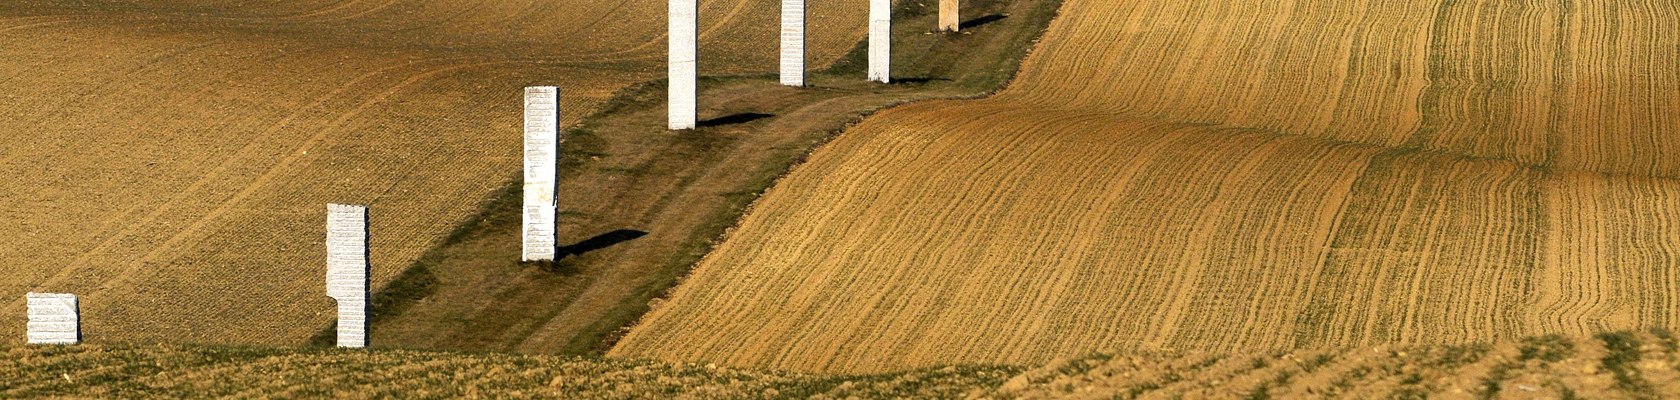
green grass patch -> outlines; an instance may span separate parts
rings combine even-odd
[[[1617,383],[1617,387],[1634,398],[1649,399],[1658,398],[1651,383],[1644,378],[1636,365],[1642,359],[1641,344],[1635,335],[1629,332],[1602,333],[1596,336],[1605,346],[1606,354],[1601,360],[1602,367],[1611,373]]]

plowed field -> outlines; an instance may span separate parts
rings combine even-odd
[[[371,204],[373,282],[376,289],[392,279],[517,174],[520,163],[520,87],[536,83],[563,86],[564,123],[571,124],[630,83],[663,78],[665,2],[661,1],[458,1],[454,0],[230,1],[46,1],[0,4],[0,137],[0,279],[0,332],[20,332],[0,340],[22,341],[25,291],[71,292],[81,294],[86,336],[94,340],[299,344],[331,322],[331,301],[324,296],[323,204],[331,202]],[[773,2],[707,1],[702,11],[703,73],[769,72],[775,68],[778,7]],[[838,58],[863,36],[864,15],[836,3],[812,6],[811,63],[822,66]]]
[[[840,137],[775,187],[675,293],[625,338],[611,354],[809,371],[865,372],[954,363],[1033,363],[1105,349],[1243,351],[1304,347],[1469,343],[1545,334],[1586,335],[1599,330],[1680,326],[1680,140],[1680,6],[1668,1],[1554,2],[1499,0],[1396,2],[1069,0],[1011,88],[987,100],[921,103],[880,113]]]

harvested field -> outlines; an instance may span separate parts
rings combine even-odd
[[[574,124],[624,86],[664,76],[663,1],[478,2],[449,0],[212,2],[172,0],[92,1],[46,0],[0,7],[0,145],[0,236],[0,331],[23,332],[23,293],[34,290],[81,294],[86,337],[98,341],[300,344],[331,321],[332,304],[324,295],[323,205],[329,202],[371,204],[373,287],[392,280],[518,174],[520,87],[537,83],[563,86],[564,124]],[[776,5],[764,2],[713,1],[702,10],[702,73],[761,73],[775,69]],[[813,5],[810,56],[816,66],[836,61],[863,36],[864,16],[839,5]]]
[[[1617,328],[1680,327],[1680,236],[1680,141],[1680,84],[1680,10],[1670,1],[1636,0],[1594,3],[1497,0],[1413,2],[1221,2],[1069,0],[1011,88],[987,100],[919,103],[877,114],[824,148],[770,191],[685,283],[621,342],[610,354],[803,371],[875,372],[953,363],[1033,364],[1100,350],[1221,352],[1320,347],[1475,343],[1545,334],[1584,335]]]

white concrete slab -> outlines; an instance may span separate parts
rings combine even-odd
[[[890,83],[891,41],[891,0],[870,0],[869,60],[868,76],[871,81]]]
[[[696,105],[697,87],[697,19],[698,11],[697,0],[668,0],[669,29],[668,102],[668,125],[671,130],[694,129],[697,125]]]
[[[71,345],[80,343],[81,339],[78,297],[72,294],[42,293],[28,293],[26,296],[28,313],[27,332],[28,344]]]
[[[337,334],[338,347],[361,348],[367,346],[367,337],[368,259],[367,206],[329,204],[327,223],[327,259],[328,269],[326,277],[327,295],[336,300],[338,305]]]
[[[805,61],[805,44],[806,26],[805,17],[806,11],[805,0],[782,0],[781,31],[780,41],[781,45],[780,62],[780,80],[782,85],[799,87],[804,85]]]
[[[524,164],[522,250],[521,261],[551,261],[556,259],[557,174],[560,112],[559,88],[550,86],[524,88]]]

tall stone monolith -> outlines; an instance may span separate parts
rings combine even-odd
[[[891,0],[870,0],[870,8],[868,74],[871,81],[890,83],[891,33]]]
[[[959,0],[940,0],[939,7],[938,25],[940,31],[954,32],[959,31],[960,25]]]
[[[805,0],[782,0],[781,28],[780,79],[782,85],[797,87],[804,85],[806,12]]]
[[[326,276],[327,295],[337,301],[338,314],[336,331],[337,347],[362,348],[367,346],[367,303],[369,280],[367,206],[328,204],[326,247],[328,268]]]
[[[668,66],[668,127],[672,130],[694,129],[697,125],[696,106],[697,84],[697,19],[698,11],[697,0],[668,0],[669,29]]]
[[[525,87],[524,98],[523,208],[522,239],[522,261],[552,261],[556,259],[556,248],[557,174],[560,112],[559,89],[551,86]]]

